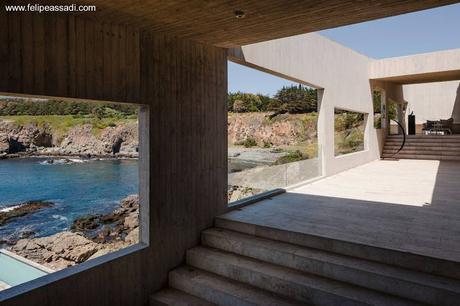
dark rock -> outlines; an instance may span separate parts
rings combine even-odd
[[[31,238],[31,237],[35,235],[35,232],[31,230],[24,230],[26,231],[22,231],[19,235],[19,239]]]
[[[8,149],[8,153],[11,154],[12,154],[25,151],[26,147],[16,138],[10,137],[8,140],[9,147]]]
[[[53,145],[53,138],[52,134],[45,130],[46,131],[40,131],[35,134],[32,140],[32,144],[36,146],[37,147],[52,147]]]
[[[119,153],[121,148],[122,142],[123,144],[123,139],[119,138],[118,137],[112,145],[112,153],[115,154]]]
[[[88,215],[75,219],[71,227],[71,232],[79,232],[85,237],[98,243],[106,243],[115,239],[124,239],[131,230],[138,227],[138,221],[139,199],[137,195],[130,195],[121,201],[121,206],[112,212],[104,215]]]
[[[29,214],[41,209],[50,207],[54,205],[52,202],[39,200],[29,201],[24,203],[13,205],[14,206],[18,206],[11,210],[2,212],[0,212],[0,226],[16,218],[22,217]]]
[[[120,220],[123,217],[119,214],[113,213],[109,213],[109,214],[101,216],[100,218],[100,222],[106,224],[110,223],[114,223]]]
[[[72,231],[83,232],[83,233],[93,231],[99,227],[100,225],[100,215],[85,215],[74,220],[73,225],[72,223],[71,229]]]

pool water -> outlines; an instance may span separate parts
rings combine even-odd
[[[15,286],[45,275],[48,273],[44,271],[39,269],[19,260],[8,255],[3,252],[0,252],[0,281],[10,286]]]

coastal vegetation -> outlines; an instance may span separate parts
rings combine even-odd
[[[58,137],[63,135],[68,132],[72,128],[81,125],[91,125],[93,133],[96,135],[102,130],[108,127],[115,127],[121,124],[132,123],[137,122],[137,118],[133,118],[130,116],[126,118],[121,117],[106,117],[98,118],[92,115],[15,115],[13,116],[0,116],[0,121],[11,122],[17,127],[32,125],[41,128],[48,128],[52,133]]]
[[[68,100],[50,99],[25,98],[11,97],[2,97],[0,100],[0,116],[15,116],[28,115],[32,116],[67,115],[78,115],[82,116],[87,115],[92,115],[99,118],[114,117],[137,118],[138,107],[136,105],[99,102],[72,101]]]
[[[228,111],[237,113],[256,112],[265,112],[269,111],[276,115],[284,113],[298,114],[299,113],[309,113],[317,111],[317,90],[300,84],[297,86],[285,86],[278,90],[276,94],[272,97],[266,95],[238,92],[228,94]]]

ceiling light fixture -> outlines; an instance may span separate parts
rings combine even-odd
[[[236,18],[239,19],[241,19],[245,17],[245,12],[241,10],[236,10],[234,13]]]

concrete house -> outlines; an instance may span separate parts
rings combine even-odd
[[[0,292],[0,305],[412,305],[421,304],[456,305],[460,299],[460,189],[460,76],[460,49],[377,60],[360,54],[312,32],[329,28],[427,9],[458,2],[449,0],[365,1],[156,1],[136,1],[132,3],[106,0],[77,1],[77,5],[91,4],[98,8],[95,12],[0,12],[0,93],[6,95],[67,98],[139,104],[141,243]],[[270,191],[230,206],[227,202],[227,60],[287,78],[319,89],[318,132],[320,175],[314,180]],[[334,113],[336,109],[363,113],[365,118],[364,151],[338,156],[334,152]],[[413,112],[415,116],[415,134],[407,135],[413,126],[406,116]],[[380,113],[381,127],[374,128],[374,113]],[[373,94],[379,93],[380,104],[376,111]],[[395,109],[396,115],[390,118],[389,108]]]

